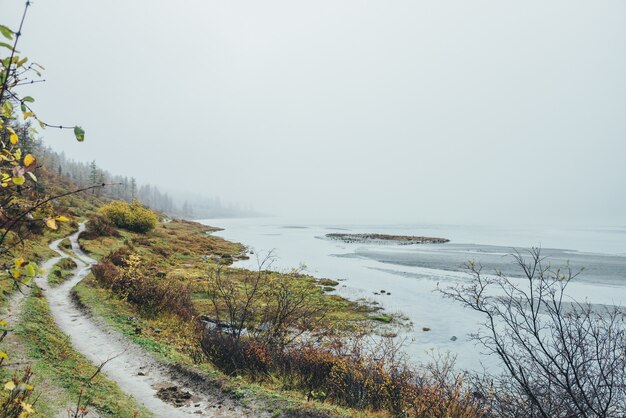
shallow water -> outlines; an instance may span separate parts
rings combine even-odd
[[[457,365],[462,368],[477,369],[482,366],[493,367],[498,360],[480,354],[480,349],[466,337],[476,331],[481,318],[476,314],[443,297],[436,291],[437,285],[444,287],[468,279],[463,266],[469,259],[482,263],[485,272],[493,272],[497,268],[508,274],[517,275],[511,254],[515,248],[522,250],[532,246],[541,246],[543,255],[548,256],[554,266],[564,266],[568,261],[574,270],[585,266],[583,273],[570,285],[569,295],[578,300],[586,299],[591,303],[625,305],[626,301],[626,228],[616,227],[590,228],[509,228],[433,225],[316,225],[273,218],[251,219],[212,219],[201,222],[225,229],[215,234],[231,240],[238,241],[254,249],[258,255],[274,249],[276,257],[274,268],[285,271],[305,263],[308,273],[316,276],[342,280],[336,292],[351,299],[363,298],[379,303],[389,312],[401,312],[413,322],[412,330],[401,334],[407,338],[406,352],[415,361],[427,360],[429,350],[449,351],[457,355]],[[450,239],[450,243],[401,246],[390,244],[350,244],[324,239],[324,234],[340,231],[354,233],[380,233],[442,237]],[[257,262],[253,259],[239,262],[237,266],[254,268]]]

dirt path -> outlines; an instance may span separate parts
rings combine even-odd
[[[83,354],[96,365],[108,360],[103,369],[103,373],[118,384],[122,390],[131,395],[155,415],[161,417],[238,417],[257,416],[230,401],[232,400],[217,396],[208,387],[206,393],[200,387],[162,365],[143,349],[130,341],[126,337],[91,318],[74,303],[70,290],[89,273],[92,265],[97,262],[87,256],[79,247],[77,237],[84,229],[84,222],[77,232],[69,236],[73,250],[78,258],[71,257],[79,265],[71,278],[57,287],[51,288],[48,284],[46,277],[38,277],[35,282],[43,290],[56,323],[62,331],[70,337],[75,350]],[[55,240],[49,247],[60,255],[44,263],[48,270],[61,258],[69,256],[60,250],[58,246],[61,240]],[[169,398],[176,398],[185,404],[177,407],[160,399],[157,395],[158,389]],[[179,396],[182,392],[187,396]]]

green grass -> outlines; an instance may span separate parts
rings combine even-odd
[[[48,283],[54,287],[60,285],[68,279],[72,277],[74,271],[77,267],[76,262],[70,258],[62,258],[52,267],[48,273]]]
[[[18,336],[24,343],[34,373],[35,397],[38,392],[41,396],[36,405],[39,416],[54,416],[68,407],[75,404],[82,388],[84,390],[83,397],[88,409],[95,410],[101,417],[133,417],[136,412],[142,417],[152,416],[143,408],[139,406],[130,396],[122,392],[116,384],[100,373],[89,382],[89,377],[95,373],[97,367],[83,356],[72,349],[71,342],[56,326],[49,310],[48,305],[40,290],[36,286],[31,295],[24,300],[22,315],[16,330]]]
[[[382,315],[372,316],[371,318],[372,320],[381,322],[386,323],[390,323],[393,321],[393,317],[389,315],[381,314]]]
[[[72,252],[72,248],[71,243],[69,238],[64,238],[59,244],[59,248],[69,254]]]
[[[11,248],[13,255],[7,253],[0,255],[0,264],[5,263],[12,266],[14,258],[20,257],[30,261],[34,261],[38,263],[58,255],[58,254],[49,248],[49,243],[72,233],[78,228],[76,223],[58,223],[59,227],[56,231],[45,229],[43,233],[39,235],[32,234],[19,244],[12,245],[11,243],[16,240],[14,234],[10,233],[7,239],[7,247]],[[0,308],[4,308],[9,298],[16,290],[14,283],[5,273],[0,273]]]

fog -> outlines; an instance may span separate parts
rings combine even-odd
[[[46,143],[78,160],[95,161],[109,171],[161,186],[165,190],[212,195],[254,206],[259,211],[302,219],[335,221],[626,225],[626,3],[622,1],[349,1],[97,1],[39,0],[29,9],[19,50],[44,66],[46,83],[23,89],[37,99],[34,107],[45,121],[85,127],[86,142],[76,143],[70,132],[44,130]],[[1,23],[15,28],[19,22],[23,1],[0,0]]]

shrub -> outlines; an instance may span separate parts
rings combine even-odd
[[[142,206],[137,200],[130,204],[126,201],[117,201],[113,201],[103,206],[100,210],[100,214],[110,221],[117,227],[126,229],[135,232],[144,233],[153,229],[158,223],[157,215],[151,210]]]
[[[123,254],[127,254],[129,250],[119,249],[107,257],[101,262],[92,267],[92,271],[98,283],[103,287],[109,289],[119,297],[137,306],[141,312],[147,316],[154,316],[164,313],[172,313],[186,320],[192,319],[196,315],[189,288],[178,281],[169,281],[149,276],[141,269],[139,256],[130,255],[123,259]]]
[[[476,392],[482,399],[490,399],[491,407],[497,416],[533,417],[624,417],[626,409],[626,314],[623,308],[589,304],[572,300],[567,287],[579,275],[567,264],[564,269],[556,268],[543,257],[539,248],[532,248],[526,257],[516,252],[514,258],[522,278],[508,276],[501,272],[491,275],[482,274],[481,267],[473,262],[468,263],[471,280],[443,290],[443,294],[483,315],[482,329],[472,337],[490,354],[499,356],[504,374],[476,376]]]
[[[357,337],[343,340],[341,345],[351,345],[347,351],[325,347],[310,343],[284,348],[266,345],[250,336],[239,337],[231,331],[225,332],[217,324],[204,329],[201,345],[204,353],[218,368],[231,375],[246,374],[254,380],[261,380],[270,376],[280,378],[287,389],[303,390],[307,395],[308,400],[331,400],[337,404],[363,409],[390,411],[395,416],[477,418],[485,415],[480,404],[467,389],[459,375],[453,375],[451,366],[440,367],[437,363],[419,373],[398,357],[397,346],[390,343],[382,343],[375,351],[367,352],[362,348],[365,344]]]
[[[114,265],[110,262],[101,262],[93,266],[91,270],[96,280],[100,286],[107,288],[111,288],[113,284],[117,281],[121,273],[119,269]]]
[[[86,229],[82,236],[83,238],[88,239],[92,239],[100,237],[113,236],[119,236],[119,232],[115,228],[112,222],[107,217],[100,215],[95,214],[91,217],[86,225]]]
[[[233,375],[244,373],[248,375],[255,380],[260,380],[269,375],[271,359],[266,349],[260,344],[252,340],[246,339],[238,339],[229,334],[223,333],[216,329],[203,333],[202,342],[203,351],[212,362],[223,371],[228,374]]]
[[[130,251],[127,246],[123,246],[114,251],[110,253],[105,257],[104,256],[103,261],[107,261],[118,267],[124,267],[128,266],[128,259],[130,255]]]

